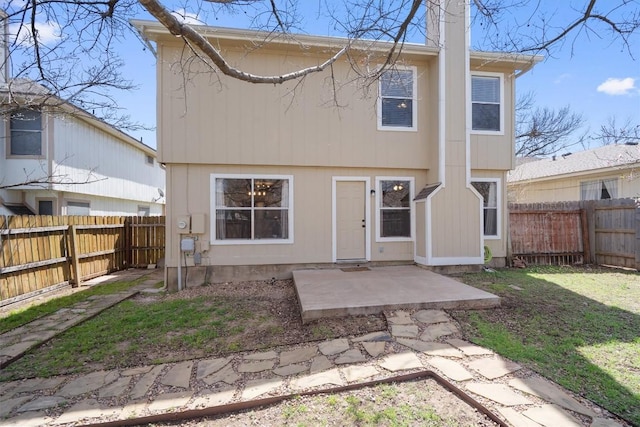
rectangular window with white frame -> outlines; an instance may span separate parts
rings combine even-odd
[[[377,241],[404,241],[411,240],[413,236],[412,228],[412,209],[414,193],[414,177],[376,177],[376,233]]]
[[[618,197],[618,178],[610,178],[608,179],[602,179],[582,182],[580,183],[581,191],[581,200],[599,200],[614,199]]]
[[[472,133],[504,134],[504,92],[503,75],[499,73],[474,72],[471,77],[472,125]]]
[[[212,244],[274,243],[293,243],[293,176],[259,175],[211,175],[212,193],[213,231]]]
[[[471,183],[475,189],[483,197],[483,235],[487,238],[499,238],[500,222],[499,208],[500,194],[499,180],[485,179],[477,179]]]
[[[42,145],[42,116],[40,111],[34,109],[22,108],[11,113],[10,118],[10,142],[9,155],[14,156],[42,156],[43,152]]]
[[[417,130],[417,88],[416,67],[407,67],[405,68],[394,68],[383,71],[380,76],[379,81],[378,112],[378,130],[386,130],[413,131]]]

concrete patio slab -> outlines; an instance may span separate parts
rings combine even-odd
[[[300,270],[292,272],[298,298],[301,308],[303,323],[322,318],[355,315],[376,314],[387,310],[406,309],[479,309],[500,306],[500,297],[472,287],[453,279],[415,266],[407,265],[370,268],[365,271],[345,271],[337,269]]]

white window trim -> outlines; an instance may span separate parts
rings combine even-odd
[[[413,66],[396,66],[395,69],[400,70],[408,70],[412,71],[412,127],[390,126],[382,126],[382,95],[380,78],[378,81],[377,113],[377,130],[382,131],[403,131],[416,132],[418,129],[417,116],[418,106],[417,99],[418,101],[417,84],[417,67]]]
[[[583,193],[583,185],[595,183],[599,183],[601,184],[605,181],[616,181],[616,191],[620,194],[620,179],[616,176],[609,176],[607,177],[597,178],[583,181],[579,181],[580,193],[580,201],[595,200],[610,200],[614,199],[619,198],[618,194],[617,194],[610,199],[582,199]]]
[[[210,227],[211,232],[210,241],[210,245],[258,245],[289,244],[294,243],[294,207],[293,202],[294,184],[293,175],[252,174],[210,174],[210,204],[211,208],[210,217]],[[216,231],[216,199],[215,195],[216,181],[217,178],[228,179],[260,179],[258,178],[288,180],[289,182],[289,191],[288,210],[289,214],[288,227],[288,239],[255,239],[251,240],[241,239],[231,239],[217,240]]]
[[[415,204],[414,200],[415,196],[415,178],[406,176],[402,177],[392,176],[377,176],[375,179],[375,218],[376,242],[412,242],[415,238]],[[384,181],[410,181],[410,188],[410,237],[382,237],[380,224],[381,214],[381,206],[382,197],[381,182]]]
[[[500,128],[498,131],[484,130],[473,130],[473,109],[472,92],[469,93],[469,113],[471,118],[470,131],[472,134],[485,135],[504,135],[505,131],[505,111],[504,98],[505,92],[504,77],[504,73],[489,72],[473,71],[471,74],[471,78],[475,76],[484,77],[495,77],[499,78],[500,94]],[[472,88],[472,82],[470,82],[470,88]]]
[[[502,224],[502,180],[499,178],[478,178],[472,177],[471,182],[496,182],[496,209],[497,211],[496,216],[497,220],[496,229],[497,235],[484,235],[484,200],[482,200],[482,196],[480,195],[482,202],[480,209],[480,214],[482,231],[482,235],[485,240],[501,240]],[[471,187],[476,191],[475,188]]]

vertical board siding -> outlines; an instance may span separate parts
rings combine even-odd
[[[135,267],[146,267],[164,257],[165,217],[104,217],[82,216],[0,216],[0,305],[62,286],[73,284],[114,271]]]
[[[619,199],[613,200],[517,204],[509,204],[510,234],[512,256],[534,264],[560,264],[591,263],[637,269],[640,263],[640,215],[634,199]]]

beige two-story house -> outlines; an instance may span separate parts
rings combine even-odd
[[[284,277],[296,268],[330,266],[340,263],[413,263],[433,267],[484,264],[484,247],[489,247],[496,263],[504,263],[506,252],[506,172],[514,167],[514,94],[516,77],[530,68],[541,58],[471,51],[469,47],[469,16],[465,2],[449,2],[447,11],[437,11],[429,31],[428,44],[405,44],[395,65],[385,70],[375,82],[363,85],[353,70],[354,61],[374,68],[378,58],[381,64],[387,47],[384,43],[367,43],[352,47],[350,56],[333,64],[331,68],[292,82],[275,85],[254,85],[215,73],[194,58],[194,54],[157,22],[134,21],[141,34],[157,44],[158,153],[167,170],[167,264],[169,285],[174,287],[185,267],[202,266],[209,281],[249,278]],[[308,36],[277,39],[264,44],[265,34],[239,29],[198,27],[232,64],[250,73],[276,75],[321,63],[346,44],[344,39]]]

